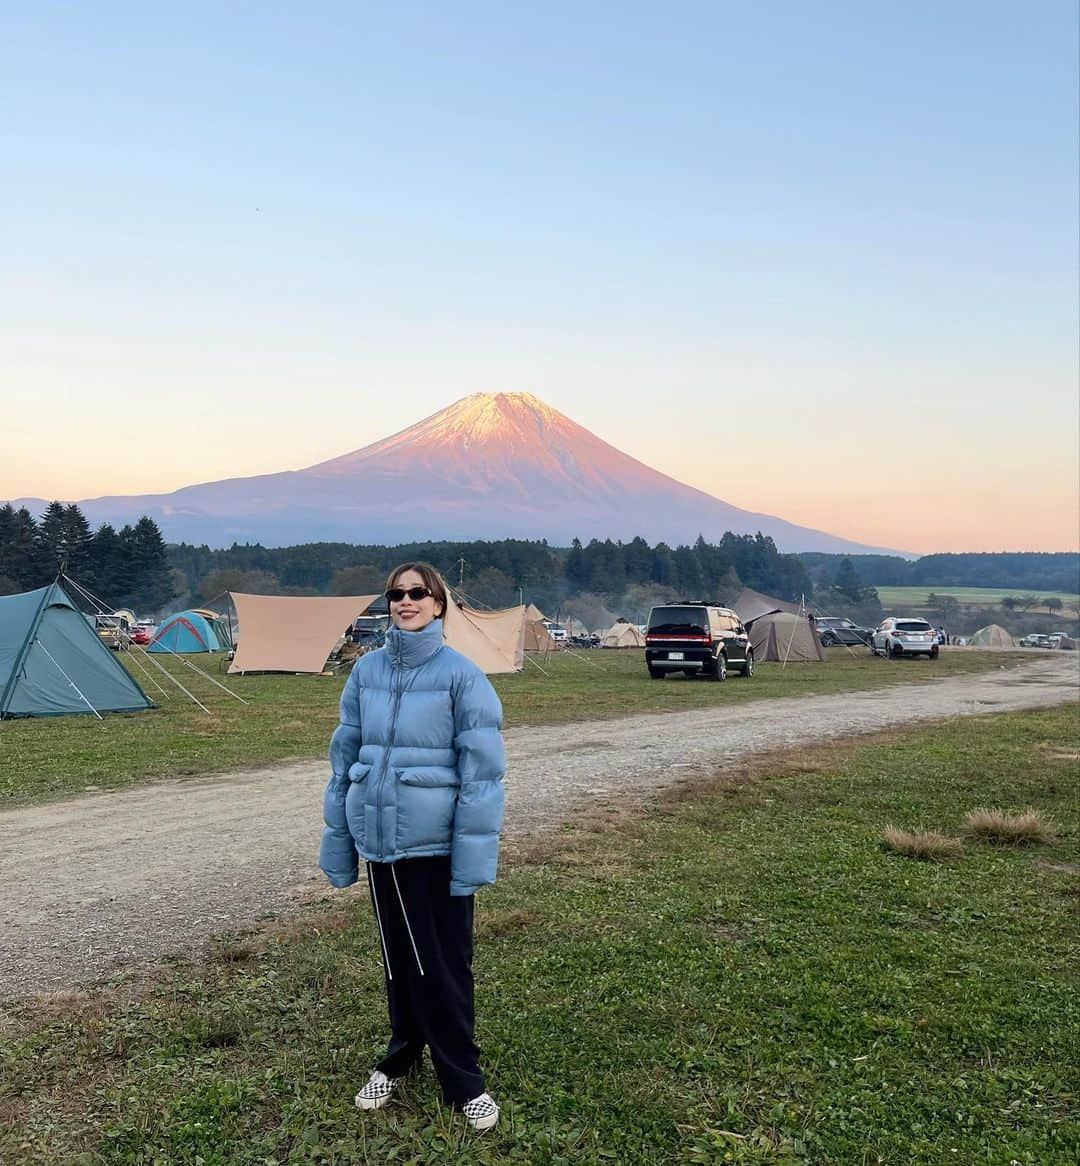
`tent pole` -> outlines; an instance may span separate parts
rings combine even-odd
[[[166,646],[166,649],[170,655],[174,656],[183,664],[246,706],[249,702],[199,668],[181,654]],[[166,670],[162,668],[170,678],[175,680]],[[155,661],[158,666],[162,667],[159,662]]]
[[[786,664],[788,660],[795,633],[798,625],[796,620],[796,625],[793,625],[791,635],[787,647],[782,665],[782,671],[786,668]],[[804,618],[805,609],[801,596],[800,605],[798,618]]]
[[[183,685],[178,678],[172,675],[160,662],[153,660],[154,665],[158,667],[165,675],[170,680],[179,687],[184,694],[208,715],[213,716],[214,714]]]
[[[537,660],[531,658],[527,652],[523,654],[525,661],[531,663],[546,676],[550,677],[550,673],[541,666]]]
[[[42,649],[50,660],[73,689],[99,720],[104,720],[101,715],[85,695],[72,680],[58,663],[38,637],[32,642]]]

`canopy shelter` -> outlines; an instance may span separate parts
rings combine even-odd
[[[645,637],[636,625],[621,618],[602,634],[599,647],[606,648],[633,648],[645,646]]]
[[[229,673],[266,672],[322,673],[332,650],[346,628],[376,600],[376,595],[328,597],[267,596],[230,592],[241,634],[238,638],[235,654],[229,668]]]
[[[444,642],[470,659],[487,674],[521,671],[523,667],[526,630],[526,608],[521,605],[499,610],[481,610],[456,602],[452,595],[443,619]]]
[[[800,605],[760,593],[750,588],[744,588],[730,606],[737,613],[744,625],[749,628],[755,620],[767,615],[784,612],[796,615],[800,614]]]
[[[825,660],[826,656],[816,633],[806,617],[788,612],[773,612],[754,619],[749,630],[755,661],[808,662]]]
[[[142,689],[101,640],[94,629],[57,581],[45,588],[0,598],[0,718],[144,710],[154,706]]]
[[[205,609],[190,609],[173,614],[164,620],[152,637],[145,651],[152,653],[196,653],[222,651],[228,650],[230,645],[227,624],[218,614]]]
[[[525,625],[524,646],[524,651],[549,651],[556,650],[558,646],[543,622],[539,621],[527,621]]]
[[[990,624],[976,631],[968,640],[968,645],[995,648],[1005,648],[1015,646],[1015,641],[1006,629],[996,624]]]
[[[525,617],[527,622],[544,622],[548,618],[534,603],[530,602],[526,607],[525,612]]]

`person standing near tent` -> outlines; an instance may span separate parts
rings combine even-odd
[[[445,1102],[461,1109],[472,1128],[483,1131],[496,1125],[500,1110],[486,1090],[475,1041],[472,969],[474,891],[495,880],[503,804],[504,759],[501,704],[483,671],[443,643],[442,620],[447,604],[446,586],[434,568],[425,563],[404,563],[391,572],[385,590],[392,622],[383,647],[357,660],[341,697],[340,723],[329,744],[332,773],[325,795],[320,865],[334,887],[344,887],[359,880],[359,854],[365,861],[369,892],[380,937],[391,1032],[388,1049],[354,1099],[360,1110],[377,1110],[388,1102],[404,1078],[418,1068],[425,1044],[429,1047]]]

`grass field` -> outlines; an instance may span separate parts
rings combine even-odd
[[[963,605],[980,608],[998,606],[1004,596],[1034,595],[1042,599],[1053,597],[1060,598],[1065,606],[1056,614],[1063,619],[1075,619],[1080,608],[1080,595],[1048,591],[1028,591],[1024,589],[973,588],[965,587],[955,588],[944,586],[932,587],[880,586],[876,588],[883,607],[887,609],[891,606],[924,607],[928,596],[931,592],[952,597]],[[1031,613],[1046,613],[1046,607],[1033,607]]]
[[[510,869],[477,899],[479,1037],[503,1119],[498,1131],[477,1139],[438,1103],[430,1067],[387,1111],[361,1117],[350,1103],[386,1036],[376,927],[361,894],[340,895],[274,935],[225,937],[207,966],[181,966],[148,991],[14,1008],[0,1027],[0,1162],[22,1166],[235,1166],[458,1163],[582,1166],[734,1163],[1065,1164],[1080,1157],[1075,1056],[1078,1031],[1076,763],[1080,750],[1076,707],[971,719],[765,759],[638,815],[613,802]],[[1037,809],[1059,823],[1059,842],[1036,848],[1003,848],[967,840],[947,863],[917,862],[881,848],[884,826],[933,829],[958,838],[965,813],[978,805]]]
[[[108,715],[102,722],[89,715],[0,722],[0,806],[128,785],[151,778],[197,776],[288,759],[325,755],[336,718],[343,678],[299,676],[214,677],[250,702],[243,706],[171,657],[159,658],[214,712],[208,717],[174,689],[166,702],[159,692],[146,689],[163,707],[142,713]],[[504,704],[506,727],[567,722],[709,706],[759,699],[860,690],[951,674],[1015,666],[1020,657],[944,650],[939,661],[890,661],[832,648],[827,664],[760,665],[753,679],[732,676],[723,684],[677,678],[649,682],[640,650],[550,654],[543,663],[547,676],[530,665],[521,673],[492,678]],[[129,660],[137,679],[146,686],[145,675]],[[217,667],[204,656],[195,658],[203,667]]]

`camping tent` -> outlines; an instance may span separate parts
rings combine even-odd
[[[442,620],[444,639],[447,644],[467,657],[487,674],[521,671],[524,665],[524,643],[526,631],[526,607],[519,606],[498,610],[480,610],[455,602],[452,597]]]
[[[524,651],[549,651],[557,649],[558,645],[542,621],[527,621],[525,625],[524,646]]]
[[[750,588],[744,588],[730,606],[738,614],[744,625],[749,628],[754,621],[766,615],[782,612],[798,615],[800,611],[799,605],[757,592]]]
[[[826,657],[816,634],[807,617],[785,612],[775,612],[755,618],[750,629],[751,642],[756,661],[780,661],[797,662],[824,661]]]
[[[1002,626],[995,624],[990,624],[976,631],[968,640],[968,645],[973,646],[996,648],[1004,648],[1016,646],[1012,636]]]
[[[602,634],[600,644],[601,648],[633,648],[645,646],[645,637],[636,625],[621,618]]]
[[[0,598],[0,717],[42,716],[92,712],[144,710],[153,706],[140,687],[109,650],[57,581],[45,588]]]
[[[221,619],[213,613],[202,609],[182,611],[174,614],[162,622],[145,650],[152,653],[186,653],[222,651],[228,648],[228,632]]]
[[[235,655],[229,667],[229,673],[264,672],[321,673],[332,650],[346,628],[371,605],[377,596],[310,597],[254,595],[230,592],[242,634],[238,639]]]

